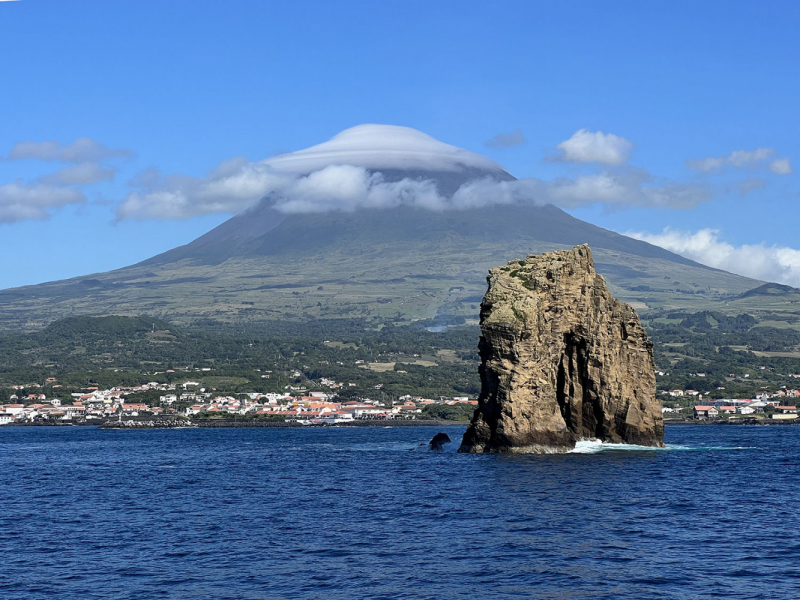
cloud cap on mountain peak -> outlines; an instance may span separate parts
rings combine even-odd
[[[478,169],[492,172],[505,171],[503,166],[484,156],[440,141],[431,136],[413,128],[393,125],[363,124],[344,130],[326,142],[301,150],[280,155],[261,161],[277,170],[306,174],[334,165],[347,165],[363,167],[369,170],[394,169],[403,170],[407,169],[430,171],[458,171],[466,169]]]

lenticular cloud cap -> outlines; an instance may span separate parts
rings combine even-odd
[[[365,124],[344,130],[326,142],[298,151],[269,158],[263,162],[279,170],[300,173],[309,173],[333,165],[354,165],[372,170],[385,169],[419,169],[429,171],[460,171],[466,169],[479,169],[491,171],[504,171],[502,166],[488,158],[461,148],[441,142],[435,138],[413,128],[389,125]]]

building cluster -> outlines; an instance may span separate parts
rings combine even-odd
[[[749,402],[760,401],[765,402],[769,405],[773,405],[782,401],[796,399],[800,401],[800,390],[794,389],[788,389],[784,386],[776,391],[769,391],[767,387],[764,387],[759,391],[754,394],[752,399],[735,401],[744,403]],[[671,398],[682,398],[693,397],[698,401],[702,402],[703,398],[703,393],[698,391],[689,389],[685,390],[679,389],[660,391],[661,395],[668,396]],[[718,391],[724,390],[724,387],[716,387]],[[717,403],[726,401],[724,400],[715,402]]]
[[[724,399],[708,403],[691,406],[692,416],[696,419],[710,419],[735,415],[751,416],[760,413],[768,413],[771,419],[784,420],[792,420],[798,418],[798,410],[796,405],[787,403],[784,396],[761,394],[756,399]],[[662,408],[662,413],[679,413],[685,410],[690,410],[685,407],[676,406],[671,408],[666,406]]]
[[[80,393],[72,393],[70,400],[50,398],[41,393],[22,396],[11,395],[11,403],[0,406],[0,425],[18,423],[44,421],[81,421],[128,417],[170,415],[184,415],[188,417],[211,417],[217,414],[240,416],[273,418],[310,424],[342,423],[362,419],[413,419],[422,413],[422,409],[428,404],[468,404],[477,405],[477,401],[465,397],[430,399],[408,396],[399,397],[399,402],[388,405],[380,401],[367,398],[343,401],[337,398],[335,392],[309,392],[304,395],[285,393],[250,393],[233,396],[221,396],[200,387],[200,382],[188,381],[181,384],[183,391],[178,392],[176,384],[162,384],[153,382],[135,387],[115,387],[103,390],[91,386]],[[159,398],[158,407],[134,401],[136,393],[154,391],[164,392]]]
[[[349,422],[361,419],[416,419],[426,405],[435,404],[455,405],[460,404],[477,405],[477,401],[467,397],[443,398],[435,400],[409,396],[401,396],[397,404],[387,405],[380,401],[367,398],[358,400],[338,401],[334,395],[323,392],[312,392],[308,395],[296,396],[285,394],[248,394],[249,398],[219,397],[213,398],[211,402],[189,406],[186,410],[187,417],[205,413],[210,414],[222,412],[237,415],[261,417],[272,417],[285,420],[311,424],[327,423],[332,424]]]

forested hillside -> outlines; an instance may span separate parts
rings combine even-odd
[[[477,343],[480,334],[477,326],[459,325],[442,331],[427,321],[399,327],[366,328],[361,321],[339,319],[302,324],[278,323],[235,327],[207,322],[203,328],[184,328],[154,318],[113,316],[96,318],[77,317],[61,320],[36,333],[0,337],[0,395],[9,397],[12,385],[52,387],[46,394],[57,395],[89,386],[135,385],[151,381],[180,382],[192,379],[218,391],[230,393],[284,391],[289,386],[311,390],[331,389],[321,379],[345,384],[335,390],[343,396],[475,396],[479,390]],[[800,332],[787,321],[763,322],[748,314],[729,316],[709,311],[696,312],[666,311],[648,315],[643,321],[655,344],[659,390],[692,389],[717,397],[748,397],[765,386],[774,389],[793,383],[791,375],[800,373]]]

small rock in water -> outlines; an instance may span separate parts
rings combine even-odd
[[[439,432],[433,437],[429,443],[430,450],[443,450],[443,446],[446,444],[451,443],[451,440],[447,434],[442,432]]]

